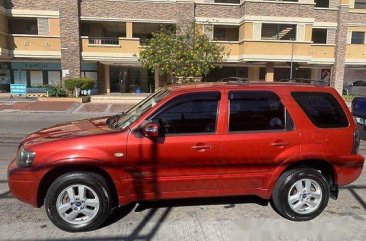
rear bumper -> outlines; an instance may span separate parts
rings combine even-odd
[[[364,158],[362,155],[358,154],[359,155],[356,155],[341,157],[341,164],[340,164],[335,167],[337,175],[337,184],[341,186],[349,184],[357,180],[361,174],[364,164]]]
[[[30,204],[36,208],[38,203],[37,197],[38,193],[38,181],[36,181],[35,175],[31,169],[19,168],[16,165],[15,160],[9,164],[8,169],[8,181],[9,189],[13,196],[23,202]]]

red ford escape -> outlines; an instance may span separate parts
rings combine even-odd
[[[77,121],[52,127],[35,132],[21,142],[14,161],[9,164],[8,177],[10,190],[15,197],[36,207],[45,206],[49,218],[57,227],[70,232],[93,230],[102,225],[114,207],[126,205],[132,202],[147,200],[240,195],[256,195],[264,199],[271,199],[275,208],[283,217],[295,221],[305,221],[313,219],[324,210],[330,197],[336,199],[338,194],[338,187],[353,182],[360,176],[365,159],[358,153],[360,141],[352,116],[344,102],[333,88],[292,84],[228,83],[210,84],[175,86],[162,89],[128,111],[112,117]]]

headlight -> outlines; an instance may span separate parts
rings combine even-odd
[[[35,153],[34,152],[25,150],[23,147],[21,147],[18,152],[16,159],[17,166],[20,167],[25,167],[23,168],[29,167],[31,166],[33,161],[35,157]]]

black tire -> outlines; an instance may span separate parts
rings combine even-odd
[[[48,217],[54,225],[63,230],[69,232],[78,232],[95,230],[103,224],[109,216],[111,212],[112,202],[111,193],[108,187],[108,185],[104,178],[97,174],[85,172],[74,172],[65,174],[57,178],[51,185],[46,194],[45,206]],[[80,224],[68,222],[61,217],[57,209],[57,199],[65,189],[74,185],[81,185],[87,187],[90,194],[90,190],[93,190],[99,200],[99,207],[94,217],[85,223]]]
[[[292,221],[308,221],[313,219],[323,212],[327,205],[329,200],[330,192],[329,185],[323,175],[318,171],[314,169],[310,168],[300,168],[296,169],[289,170],[283,173],[278,180],[273,190],[272,195],[272,199],[274,208],[279,214],[288,219]],[[313,182],[316,182],[319,186],[322,192],[322,196],[316,209],[308,213],[300,213],[293,210],[290,205],[288,200],[288,196],[291,188],[296,182],[303,179],[309,179]]]

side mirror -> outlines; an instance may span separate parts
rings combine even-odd
[[[150,138],[157,138],[159,135],[159,125],[155,123],[149,123],[144,126],[142,131],[144,136]]]

